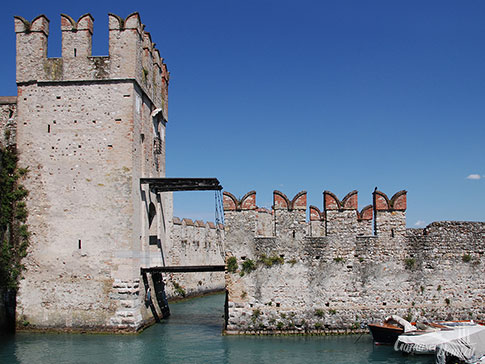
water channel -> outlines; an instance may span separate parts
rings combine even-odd
[[[278,337],[222,336],[224,295],[220,294],[198,298],[171,304],[172,316],[160,324],[154,325],[138,335],[43,334],[33,333],[20,333],[10,337],[0,337],[0,363],[5,364],[21,363],[26,364],[82,364],[109,363],[126,364],[139,363],[148,364],[163,363],[172,364],[185,363],[246,364],[329,363],[333,364],[382,363],[430,364],[434,362],[432,357],[403,356],[390,347],[374,346],[369,335],[335,336],[282,336]]]

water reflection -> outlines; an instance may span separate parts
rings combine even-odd
[[[428,364],[433,363],[433,357],[403,356],[389,347],[377,347],[372,344],[370,336],[313,337],[293,336],[283,337],[222,336],[223,312],[224,295],[215,295],[183,302],[171,305],[172,316],[160,324],[151,327],[139,335],[116,335],[18,334],[14,337],[0,338],[0,363],[42,364],[46,363],[67,364],[150,363],[208,363],[235,364],[258,363],[265,364],[314,363],[347,364],[363,363]]]

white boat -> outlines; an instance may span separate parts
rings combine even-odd
[[[432,354],[436,355],[436,364],[444,364],[449,357],[467,364],[476,363],[480,363],[481,358],[485,355],[485,326],[479,325],[472,322],[464,323],[454,323],[439,323],[446,327],[434,332],[424,333],[417,332],[402,334],[398,338],[395,344],[394,348],[405,353],[416,354]]]

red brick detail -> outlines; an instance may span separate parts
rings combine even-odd
[[[243,196],[241,200],[239,200],[232,194],[228,192],[223,192],[223,201],[224,211],[247,210],[253,210],[257,208],[256,203],[256,191],[250,191]]]
[[[64,30],[71,30],[76,29],[76,22],[69,16],[65,14],[61,14],[61,29]]]
[[[216,227],[214,223],[213,222],[209,222],[207,223],[210,229],[215,229]]]
[[[289,209],[291,205],[291,204],[289,200],[285,194],[277,190],[274,190],[273,195],[273,205],[275,210],[278,209]]]
[[[15,32],[18,33],[41,32],[48,36],[49,30],[49,19],[43,14],[36,17],[30,22],[20,16],[14,16],[15,26]]]
[[[309,208],[310,216],[310,221],[322,221],[323,219],[321,211],[315,206],[311,205]]]
[[[357,210],[358,208],[358,192],[357,190],[353,190],[346,195],[341,202],[341,205],[343,209],[353,209]]]
[[[380,191],[375,190],[373,194],[373,202],[375,210],[380,211],[390,210],[391,207],[387,195]]]
[[[195,223],[196,226],[201,227],[205,227],[205,225],[204,221],[200,220],[196,220]]]
[[[91,14],[88,13],[83,15],[78,19],[77,24],[78,30],[86,30],[90,31],[91,35],[93,32],[93,23],[94,19],[91,15]]]
[[[257,212],[261,213],[265,213],[272,214],[272,211],[266,208],[259,208],[258,207]]]
[[[256,209],[256,192],[254,191],[250,191],[244,195],[239,203],[241,209],[244,210],[252,210]]]
[[[302,210],[306,210],[307,204],[307,193],[306,191],[302,191],[298,193],[297,193],[293,199],[292,200],[290,206],[291,209]]]
[[[194,222],[191,219],[185,218],[184,217],[183,222],[184,222],[186,226],[194,226]]]
[[[358,220],[372,220],[373,218],[373,206],[371,205],[367,205],[362,209],[360,213],[358,213]]]
[[[61,14],[61,29],[64,31],[69,31],[88,30],[92,35],[93,31],[93,17],[89,13],[83,15],[79,18],[77,22],[70,16],[65,14]]]
[[[396,210],[405,211],[407,207],[407,191],[403,190],[402,190],[393,195],[390,202],[391,205],[393,210]]]
[[[182,224],[181,220],[177,217],[173,217],[173,219],[172,220],[174,225],[180,225]]]
[[[126,17],[124,24],[125,25],[125,29],[137,29],[141,27],[141,22],[140,17],[138,12],[134,12]]]
[[[339,200],[332,192],[328,191],[324,191],[324,210],[336,210],[340,209],[340,202]]]
[[[238,201],[236,197],[230,193],[228,192],[223,192],[223,207],[224,211],[234,211],[236,210],[238,205]]]
[[[42,32],[46,34],[48,34],[49,28],[49,22],[48,18],[44,15],[43,14],[36,17],[32,20],[31,25],[30,31],[35,32]]]

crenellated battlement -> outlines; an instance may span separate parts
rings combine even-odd
[[[336,195],[328,191],[323,192],[323,209],[310,204],[308,212],[309,222],[306,221],[306,192],[301,192],[291,199],[278,190],[273,193],[273,206],[271,211],[257,208],[255,192],[251,192],[252,210],[237,209],[228,202],[232,195],[225,192],[225,218],[225,234],[227,309],[226,333],[274,334],[289,333],[327,334],[333,332],[357,332],[363,323],[383,320],[388,315],[409,315],[415,321],[423,316],[432,320],[442,320],[450,316],[456,320],[483,318],[483,281],[477,278],[483,276],[485,223],[457,222],[435,222],[422,229],[406,229],[407,191],[399,191],[390,198],[384,193],[376,189],[373,193],[373,203],[358,211],[358,191],[352,191],[340,200]]]
[[[374,226],[374,234],[380,236],[388,236],[392,237],[397,236],[403,236],[406,232],[406,213],[405,213],[407,206],[407,191],[403,190],[396,193],[389,199],[385,193],[375,190],[373,194]]]
[[[145,31],[138,12],[131,14],[124,19],[117,15],[109,13],[109,57],[92,57],[92,41],[94,18],[89,14],[82,15],[77,21],[68,15],[61,13],[62,49],[62,58],[47,58],[47,43],[49,32],[49,20],[45,15],[41,15],[29,21],[20,16],[14,16],[17,47],[17,84],[24,84],[34,82],[56,81],[57,82],[68,81],[135,80],[138,85],[157,107],[162,109],[165,120],[167,119],[167,102],[169,75],[167,68],[153,42],[149,33]]]
[[[324,194],[324,207],[325,211],[330,210],[356,210],[358,207],[358,191],[355,190],[350,192],[340,201],[335,194],[329,191],[324,191],[323,196]]]
[[[83,15],[76,21],[71,17],[65,14],[61,14],[62,45],[62,58],[64,59],[82,57],[92,57],[92,39],[94,18],[89,14]]]
[[[373,195],[373,205],[368,205],[358,211],[358,190],[350,191],[341,201],[336,195],[329,191],[323,191],[323,211],[311,204],[308,211],[309,221],[307,221],[307,191],[298,192],[291,200],[282,192],[277,190],[273,191],[273,205],[271,211],[258,208],[256,202],[256,191],[250,191],[240,199],[228,192],[224,192],[223,197],[224,209],[226,217],[226,225],[237,227],[254,236],[274,237],[296,239],[306,236],[318,237],[329,236],[343,236],[347,237],[380,235],[389,236],[404,235],[405,229],[406,191],[397,192],[390,200],[383,192],[375,191]]]
[[[244,195],[241,199],[236,198],[234,195],[228,192],[224,192],[223,197],[223,202],[224,210],[227,211],[253,210],[257,209],[256,208],[256,191],[250,191]]]
[[[210,221],[206,222],[202,220],[198,220],[194,221],[193,220],[189,218],[185,218],[181,219],[177,217],[174,216],[172,220],[172,224],[175,226],[188,227],[195,227],[199,228],[217,230],[215,229],[221,230],[225,229],[224,228],[222,224],[214,224],[216,223]]]

